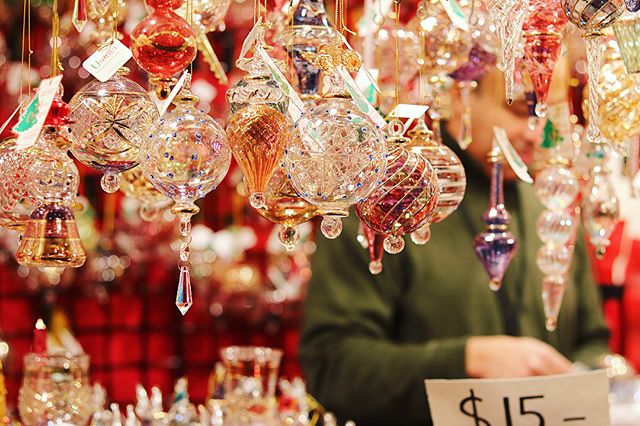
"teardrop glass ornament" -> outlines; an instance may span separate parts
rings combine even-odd
[[[544,276],[542,283],[542,299],[545,316],[545,325],[547,330],[551,332],[556,330],[566,284],[565,278],[561,276]]]
[[[192,305],[193,304],[193,300],[191,284],[190,273],[188,266],[180,266],[179,279],[175,303],[182,315],[185,315]]]

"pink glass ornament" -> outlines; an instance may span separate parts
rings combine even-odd
[[[385,236],[372,230],[361,222],[361,231],[363,235],[365,244],[370,257],[369,270],[371,274],[376,275],[382,272],[383,268],[382,260],[384,251],[383,247]]]
[[[139,66],[152,75],[152,82],[157,85],[157,94],[160,99],[165,99],[169,93],[169,85],[174,81],[173,76],[183,70],[195,59],[197,52],[196,34],[187,21],[179,16],[164,2],[156,1],[154,12],[138,24],[131,33],[131,48],[134,59]]]
[[[537,103],[536,108],[536,114],[540,117],[546,116],[546,103],[552,76],[561,48],[561,32],[568,21],[559,0],[529,0],[529,11],[523,27],[525,42],[525,65],[530,75],[535,90]]]
[[[437,174],[429,162],[419,154],[407,150],[402,144],[409,139],[400,137],[403,131],[401,124],[388,140],[389,150],[387,161],[387,170],[382,182],[364,201],[356,205],[355,212],[363,223],[372,230],[385,236],[384,243],[385,251],[392,254],[400,252],[404,247],[403,235],[415,231],[430,219],[437,205],[439,190]]]
[[[502,43],[502,69],[505,75],[506,93],[506,97],[509,104],[513,101],[514,93],[514,85],[515,63],[518,46],[521,38],[523,24],[527,13],[527,0],[484,0]]]
[[[490,289],[496,291],[500,289],[503,277],[515,253],[517,242],[515,235],[506,228],[510,220],[510,216],[504,205],[503,186],[503,159],[499,151],[495,147],[490,154],[490,160],[493,164],[492,171],[489,208],[485,213],[483,218],[486,225],[485,231],[477,235],[474,242],[474,250],[490,278]]]

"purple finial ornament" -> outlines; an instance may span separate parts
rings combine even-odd
[[[488,155],[488,160],[492,165],[492,173],[489,206],[483,217],[486,226],[484,231],[477,235],[474,241],[474,250],[490,278],[489,286],[491,290],[496,291],[500,289],[505,272],[513,257],[517,246],[517,238],[506,228],[510,221],[510,216],[504,205],[503,184],[503,176],[504,158],[499,148],[495,145]]]

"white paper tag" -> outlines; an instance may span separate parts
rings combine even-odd
[[[39,85],[36,95],[28,105],[19,120],[17,124],[13,127],[13,131],[18,134],[16,145],[17,150],[25,149],[33,145],[36,141],[44,124],[45,120],[62,79],[62,74],[54,77],[42,80]]]
[[[97,79],[102,82],[109,80],[132,56],[131,50],[128,48],[117,39],[111,39],[87,59],[82,63],[83,68]]]
[[[521,158],[510,142],[505,130],[502,128],[494,126],[494,131],[495,139],[504,155],[508,163],[517,176],[526,183],[532,184],[533,180],[528,171],[527,165],[523,162]]]
[[[454,25],[465,32],[469,32],[470,30],[468,19],[456,1],[457,0],[440,0],[441,4]]]
[[[167,111],[172,102],[180,91],[183,86],[185,81],[188,74],[188,70],[185,70],[180,78],[176,84],[172,89],[168,97],[164,100],[160,109],[160,116],[163,116]]]
[[[365,95],[360,90],[358,86],[347,70],[341,65],[336,69],[343,80],[348,91],[352,97],[354,102],[360,111],[367,115],[373,122],[381,128],[385,127],[387,123],[386,121],[367,99]]]
[[[304,111],[304,103],[298,95],[295,90],[278,68],[272,59],[263,48],[256,46],[255,51],[265,62],[273,78],[278,84],[280,88],[289,99],[290,100],[288,110],[290,116],[294,123],[301,117]]]
[[[417,119],[421,117],[426,113],[430,106],[425,105],[409,104],[398,104],[391,112],[389,115],[393,117],[411,119]]]
[[[609,387],[605,369],[596,371],[562,375],[511,379],[425,380],[427,395],[434,426],[461,426],[465,425],[492,426],[548,425],[553,426],[610,426],[608,395]]]

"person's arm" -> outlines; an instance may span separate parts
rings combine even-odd
[[[597,286],[591,266],[583,234],[579,233],[576,239],[574,275],[577,293],[577,323],[576,348],[571,357],[573,361],[577,361],[591,367],[597,366],[599,358],[610,351],[608,346],[609,332],[603,316],[602,305]]]
[[[329,241],[321,236],[317,239],[318,250],[313,259],[313,277],[309,285],[301,340],[300,357],[310,391],[328,409],[336,412],[344,419],[348,418],[364,424],[403,424],[392,417],[394,413],[403,418],[409,417],[424,424],[428,416],[427,402],[423,382],[424,378],[459,378],[465,376],[465,337],[435,340],[424,343],[404,344],[393,342],[390,337],[394,330],[395,316],[401,314],[403,280],[410,268],[402,254],[393,256],[385,255],[383,273],[375,277],[368,272],[368,254],[355,241],[354,221],[349,221],[350,226],[338,240]],[[400,413],[397,407],[412,407],[412,413]],[[455,319],[443,317],[443,321]]]

